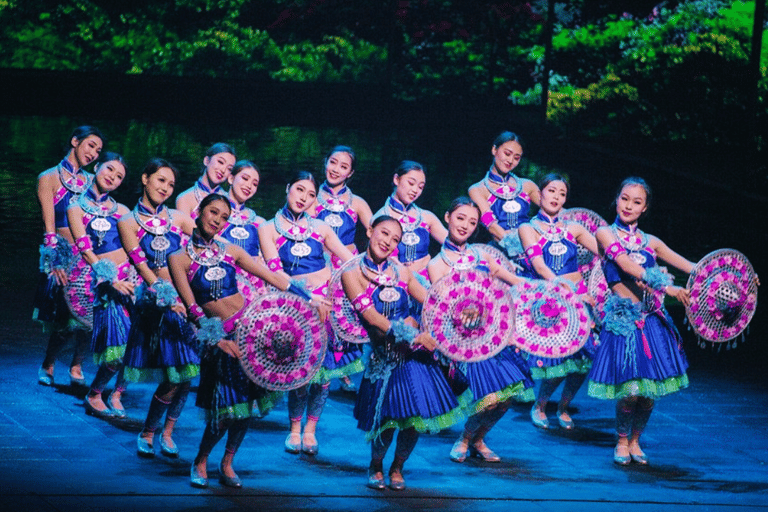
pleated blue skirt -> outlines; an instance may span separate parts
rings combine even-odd
[[[139,382],[151,381],[160,382],[166,381],[177,383],[188,381],[198,375],[200,361],[195,333],[187,320],[168,308],[161,308],[152,303],[139,303],[136,307],[129,334],[125,357],[125,377],[129,380]]]
[[[465,373],[471,390],[476,400],[481,400],[489,395],[496,394],[499,401],[503,401],[514,396],[519,399],[534,398],[532,389],[534,385],[527,364],[520,355],[511,348],[506,348],[494,357],[478,362],[467,363]]]
[[[133,304],[130,296],[121,294],[112,288],[110,284],[105,283],[98,286],[96,290],[96,299],[93,306],[93,331],[91,341],[91,349],[94,355],[94,360],[97,365],[122,362],[124,355],[131,323],[130,317]]]
[[[388,379],[380,379],[373,381],[366,377],[362,380],[354,410],[354,416],[358,423],[358,428],[368,433],[368,439],[372,439],[382,431],[391,428],[403,429],[413,427],[420,432],[433,433],[452,426],[467,416],[466,408],[472,400],[472,394],[466,384],[458,387],[455,378],[451,383],[446,377],[447,369],[438,363],[430,352],[419,350],[408,354],[391,372]],[[377,406],[380,402],[380,410],[377,418]]]
[[[600,336],[600,348],[596,356],[589,374],[589,382],[588,395],[598,398],[611,399],[637,395],[654,398],[666,395],[688,386],[687,372],[688,364],[682,345],[682,340],[666,310],[645,317],[643,329],[636,328],[627,336],[611,332],[604,328]]]
[[[200,381],[196,401],[196,405],[204,410],[207,420],[242,419],[252,416],[253,403],[263,392],[247,376],[243,371],[237,358],[232,357],[216,347],[206,347],[203,351],[200,368]]]

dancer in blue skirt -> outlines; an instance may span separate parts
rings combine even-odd
[[[623,466],[633,461],[640,464],[648,464],[648,458],[639,445],[639,439],[651,415],[655,399],[675,392],[688,386],[686,371],[688,365],[682,346],[682,340],[663,304],[664,295],[668,295],[687,305],[690,301],[689,290],[672,284],[671,276],[661,270],[657,263],[659,258],[688,275],[695,265],[669,248],[663,241],[638,229],[638,222],[651,204],[651,189],[643,179],[632,177],[623,181],[616,199],[616,219],[611,226],[599,228],[596,237],[605,259],[603,265],[605,276],[613,293],[605,306],[605,317],[600,338],[600,347],[589,375],[588,395],[603,399],[616,399],[616,430],[619,438],[614,451],[614,462]]]
[[[172,279],[187,310],[189,319],[199,325],[197,340],[205,344],[202,350],[199,387],[196,404],[206,411],[206,425],[197,455],[190,469],[190,484],[195,487],[208,487],[207,464],[209,454],[224,435],[228,434],[224,455],[219,466],[219,481],[227,487],[241,487],[242,483],[232,467],[234,457],[246,433],[258,389],[243,371],[239,361],[239,349],[233,338],[236,323],[245,309],[246,301],[237,289],[236,272],[238,267],[263,279],[275,287],[309,297],[282,275],[270,272],[264,265],[237,246],[219,241],[215,237],[226,224],[231,212],[230,201],[220,194],[210,194],[201,201],[195,230],[189,242],[169,257],[169,266]]]
[[[178,176],[176,168],[168,161],[154,157],[145,166],[141,178],[143,189],[142,195],[132,213],[121,220],[118,226],[122,243],[143,281],[136,294],[136,305],[124,359],[126,380],[137,382],[159,382],[153,395],[145,422],[137,440],[137,452],[139,456],[154,457],[154,435],[165,415],[165,420],[160,441],[161,453],[169,457],[178,457],[178,449],[172,438],[173,429],[187,400],[191,381],[199,372],[199,359],[193,331],[186,318],[185,309],[172,285],[168,268],[168,255],[178,250],[195,227],[190,216],[164,206],[165,202],[173,193]]]
[[[468,451],[486,462],[500,462],[501,458],[485,444],[485,436],[504,415],[514,400],[525,402],[533,400],[533,382],[527,363],[514,348],[506,348],[492,358],[457,366],[463,369],[475,398],[471,416],[467,421],[462,434],[452,447],[450,454],[451,460],[461,463],[466,459]],[[435,283],[453,271],[475,269],[487,272],[511,285],[519,283],[522,279],[506,269],[490,255],[467,243],[478,227],[480,213],[476,204],[466,197],[459,197],[452,202],[444,217],[449,233],[439,254],[431,260],[428,266],[430,281]]]
[[[513,172],[522,159],[523,150],[520,138],[514,132],[504,131],[494,140],[491,152],[493,158],[492,165],[482,180],[469,187],[468,195],[481,209],[481,221],[493,238],[491,244],[503,249],[510,258],[518,262],[524,256],[517,229],[523,223],[529,221],[531,204],[539,205],[540,201],[540,190],[531,180],[519,177]]]
[[[548,174],[539,183],[541,208],[534,218],[519,227],[520,236],[525,252],[527,267],[531,277],[558,282],[571,289],[580,300],[593,308],[596,302],[589,294],[578,264],[578,245],[582,246],[597,256],[598,249],[594,236],[585,228],[576,222],[566,222],[559,218],[570,191],[568,182],[559,174]],[[558,405],[557,416],[561,428],[570,430],[576,427],[568,411],[568,407],[583,383],[590,368],[597,349],[595,333],[590,333],[589,339],[577,353],[563,358],[553,358],[529,356],[528,360],[533,378],[541,381],[537,397],[530,414],[534,425],[545,430],[550,427],[545,410],[550,397],[561,383],[565,382]]]
[[[370,353],[366,357],[366,370],[360,386],[354,411],[360,429],[366,432],[366,438],[372,442],[368,486],[375,489],[384,489],[383,460],[393,439],[395,430],[399,430],[394,459],[389,470],[389,487],[394,490],[404,490],[403,465],[411,453],[421,433],[435,433],[456,423],[465,417],[464,409],[471,400],[472,395],[465,382],[449,382],[432,352],[436,343],[429,333],[418,333],[415,320],[409,316],[409,297],[421,302],[426,298],[426,290],[406,267],[389,259],[404,234],[399,221],[386,215],[376,217],[368,231],[370,241],[361,264],[351,268],[342,275],[343,288],[368,332],[370,339]]]
[[[57,358],[70,336],[75,337],[75,348],[69,371],[70,383],[85,386],[86,382],[82,372],[82,363],[89,344],[89,332],[84,326],[73,319],[64,297],[63,288],[67,281],[66,271],[71,259],[73,241],[66,212],[70,204],[91,187],[93,175],[85,171],[85,167],[97,159],[103,147],[103,136],[97,128],[92,126],[80,126],[73,131],[70,137],[67,154],[58,165],[43,172],[38,177],[37,196],[41,209],[45,233],[41,253],[41,273],[33,304],[33,319],[42,322],[50,334],[44,359],[38,373],[38,383],[48,386],[54,385],[54,366]]]
[[[125,412],[120,397],[125,389],[123,374],[123,357],[130,327],[130,312],[133,306],[132,297],[134,285],[129,279],[130,262],[120,241],[117,225],[121,217],[130,213],[127,207],[116,202],[109,194],[121,184],[126,174],[126,167],[121,155],[106,151],[100,157],[95,167],[96,173],[92,186],[68,209],[67,214],[75,245],[82,257],[74,266],[82,272],[92,270],[94,298],[93,309],[93,328],[91,347],[98,370],[84,403],[87,413],[100,417],[124,416]],[[115,388],[108,400],[108,406],[102,401],[102,391],[116,373],[117,377]]]
[[[324,159],[325,181],[319,188],[314,209],[309,209],[313,216],[326,222],[334,231],[345,246],[354,254],[358,253],[355,243],[356,228],[359,222],[364,229],[369,226],[372,215],[371,209],[366,201],[352,192],[346,183],[355,173],[356,159],[354,151],[349,147],[340,145],[331,149]],[[349,377],[363,371],[362,351],[357,344],[348,344],[335,339],[335,346],[330,347],[332,357],[327,360],[327,367],[323,369],[328,379],[340,378],[342,390],[349,391],[356,391],[355,385]],[[339,268],[343,262],[337,257],[331,254],[331,260],[334,270]]]

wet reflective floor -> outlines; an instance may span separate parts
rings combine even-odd
[[[569,433],[556,427],[554,404],[550,404],[550,418],[555,425],[548,431],[537,430],[529,421],[530,404],[516,404],[488,435],[487,444],[503,458],[501,463],[491,464],[472,459],[458,465],[447,456],[460,431],[459,425],[433,436],[422,436],[405,468],[406,491],[375,491],[365,487],[369,448],[351,416],[355,395],[342,391],[335,382],[318,430],[320,450],[316,457],[290,455],[282,449],[289,422],[284,402],[263,419],[255,419],[234,464],[245,486],[237,491],[218,484],[217,464],[223,453],[223,441],[212,453],[209,465],[210,488],[200,491],[189,486],[189,469],[204,427],[191,395],[173,436],[181,451],[180,458],[140,459],[136,454],[136,440],[155,386],[151,384],[133,384],[124,397],[127,419],[107,421],[85,415],[82,400],[86,390],[70,386],[66,368],[71,352],[59,357],[54,388],[37,385],[36,372],[42,358],[46,338],[26,316],[29,293],[22,290],[13,298],[6,296],[0,303],[6,313],[0,332],[0,468],[4,509],[26,512],[120,510],[150,511],[235,510],[459,510],[572,510],[607,511],[629,506],[634,510],[768,510],[768,401],[760,372],[737,371],[761,340],[749,340],[736,360],[727,350],[719,354],[688,344],[691,387],[658,402],[642,442],[651,462],[650,466],[617,467],[612,461],[614,403],[588,398],[583,388],[572,404],[576,429]],[[90,381],[96,369],[90,360],[84,368]]]

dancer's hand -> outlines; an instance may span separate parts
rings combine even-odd
[[[690,292],[688,289],[677,286],[668,286],[666,289],[666,293],[670,296],[676,299],[682,303],[686,307],[690,306],[691,301],[690,296]]]
[[[216,344],[220,349],[230,356],[234,358],[240,358],[240,353],[238,345],[233,340],[222,339]]]
[[[133,294],[134,290],[134,284],[125,280],[117,280],[112,282],[112,287],[122,295],[129,295]]]
[[[436,346],[436,341],[429,332],[423,332],[418,334],[413,341],[414,344],[418,344],[422,346],[426,349],[430,351],[434,350]]]
[[[61,286],[66,286],[68,283],[68,276],[66,272],[63,268],[54,268],[51,272],[55,279],[57,283]]]
[[[479,309],[474,306],[470,306],[462,310],[460,317],[461,323],[464,328],[468,330],[472,330],[478,328],[482,319],[481,320]]]

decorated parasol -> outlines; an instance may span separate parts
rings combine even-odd
[[[341,276],[345,271],[360,263],[365,254],[358,254],[346,262],[334,272],[329,283],[328,292],[332,305],[329,315],[330,324],[337,338],[349,343],[365,343],[369,342],[369,337],[349,299],[347,297],[342,285]]]
[[[452,271],[431,286],[424,304],[422,314],[422,325],[430,330],[437,343],[437,349],[451,359],[458,361],[472,362],[488,359],[507,347],[514,332],[514,307],[508,287],[485,271],[471,269]],[[468,316],[476,320],[470,322]]]
[[[275,391],[284,391],[298,388],[310,381],[322,365],[328,341],[328,335],[317,311],[305,300],[293,294],[282,292],[275,292],[258,297],[246,307],[237,325],[235,338],[240,351],[240,360],[242,368],[252,381],[264,388]]]
[[[753,317],[757,303],[757,293],[756,276],[752,265],[741,252],[731,249],[721,249],[712,252],[698,262],[689,276],[687,287],[690,292],[691,302],[686,309],[687,318],[697,335],[710,342],[726,342],[735,338],[743,332]]]
[[[590,320],[586,307],[572,291],[550,282],[540,280],[538,281],[528,281],[515,285],[517,289],[515,335],[512,339],[513,344],[531,354],[542,357],[559,358],[574,354],[586,343],[590,335]]]

